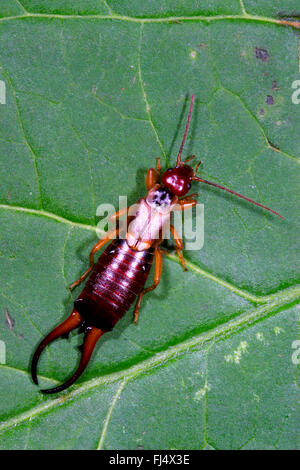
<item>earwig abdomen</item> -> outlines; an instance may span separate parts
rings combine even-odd
[[[88,325],[97,327],[103,331],[110,331],[121,317],[126,313],[144,286],[152,266],[154,249],[150,247],[149,249],[142,251],[135,251],[129,247],[126,240],[122,239],[116,239],[107,247],[95,265],[91,274],[83,290],[75,302],[74,307],[84,319]]]
[[[150,247],[143,251],[136,251],[129,247],[125,239],[115,239],[107,247],[94,266],[90,277],[81,293],[74,303],[74,308],[71,314],[64,322],[49,333],[40,343],[33,356],[31,369],[33,381],[38,384],[37,373],[37,364],[40,356],[45,347],[57,338],[66,335],[72,330],[78,328],[83,328],[85,333],[80,364],[74,374],[63,384],[50,389],[42,390],[46,394],[59,392],[66,389],[76,381],[85,370],[97,341],[106,331],[110,331],[121,317],[123,317],[142,290],[145,284],[151,268],[153,260],[154,248]]]

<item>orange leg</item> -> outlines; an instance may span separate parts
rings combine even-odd
[[[149,168],[147,173],[146,180],[146,187],[148,191],[154,187],[154,186],[160,182],[160,175],[161,169],[160,158],[158,158],[157,161],[157,167],[156,169],[152,168]]]
[[[173,209],[175,210],[179,210],[183,211],[191,208],[197,205],[197,201],[192,198],[198,195],[196,193],[179,200],[177,204],[181,207]]]
[[[130,208],[126,207],[122,209],[115,213],[110,216],[110,220],[113,221],[115,220],[116,221],[121,217],[127,213],[129,209]]]
[[[92,270],[94,265],[94,254],[98,251],[108,242],[113,239],[117,237],[119,231],[118,229],[107,233],[107,236],[96,243],[92,249],[89,256],[89,267],[80,277],[80,278],[75,281],[70,285],[69,289],[72,290],[82,282],[88,275]]]
[[[185,271],[187,271],[186,263],[185,262],[182,252],[183,247],[183,243],[181,239],[178,234],[173,225],[170,225],[170,230],[175,242],[176,246],[176,251],[180,261]]]
[[[118,225],[116,225],[119,234],[120,233],[121,234],[121,238],[125,236],[126,235],[126,231],[128,224],[128,217],[125,219],[121,221],[119,219],[126,214],[127,215],[128,215],[129,207],[126,207],[122,209],[111,215],[109,220],[112,222],[118,222]]]
[[[155,254],[154,252],[155,260],[155,265],[154,282],[152,285],[142,290],[142,291],[139,295],[134,312],[134,323],[137,323],[141,302],[144,295],[145,294],[155,289],[160,282],[162,272],[163,262],[162,258],[162,254],[158,246],[155,249]]]
[[[183,246],[182,241],[175,230],[174,226],[170,224],[170,230],[172,234],[175,241],[177,254],[178,254],[180,261],[183,266],[185,270],[187,270],[184,258],[183,259],[182,250]],[[183,211],[191,208],[197,205],[197,201],[192,198],[198,195],[195,193],[188,196],[178,201],[178,203],[179,207],[172,210],[178,210]],[[168,251],[162,248],[161,247],[161,252],[166,255],[170,254],[169,253]]]

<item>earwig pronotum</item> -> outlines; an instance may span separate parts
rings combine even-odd
[[[89,258],[89,267],[81,277],[70,286],[71,290],[78,285],[91,273],[90,277],[81,293],[74,303],[74,308],[70,316],[43,339],[34,353],[31,370],[33,381],[38,385],[37,374],[37,364],[40,356],[45,347],[57,338],[67,336],[72,329],[79,328],[85,332],[80,363],[75,373],[63,384],[53,388],[40,391],[48,394],[62,391],[72,385],[84,371],[92,354],[94,348],[99,338],[106,332],[112,330],[116,323],[128,310],[137,298],[134,314],[134,322],[137,322],[141,302],[144,295],[157,287],[160,281],[162,270],[162,252],[160,245],[163,239],[161,235],[164,223],[170,222],[171,213],[176,207],[183,211],[196,205],[195,194],[187,195],[193,181],[205,183],[226,191],[277,215],[282,218],[280,214],[232,190],[198,177],[197,172],[201,162],[197,163],[194,169],[188,164],[195,156],[182,161],[181,156],[189,128],[195,98],[192,94],[188,116],[175,167],[167,169],[161,176],[161,170],[160,159],[158,159],[156,169],[150,168],[147,173],[146,180],[147,195],[138,201],[139,207],[128,228],[124,239],[118,238],[119,232],[118,228],[96,243],[92,249]],[[170,223],[170,231],[175,241],[176,251],[182,266],[186,269],[185,261],[182,254],[183,244],[174,227]],[[144,287],[152,265],[153,257],[155,262],[154,283],[148,287]],[[94,256],[110,239],[113,239],[95,264]],[[120,211],[114,216],[117,221],[125,211]]]

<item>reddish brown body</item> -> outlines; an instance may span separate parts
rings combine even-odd
[[[87,365],[97,341],[105,332],[110,331],[128,310],[137,298],[134,314],[134,323],[138,318],[140,305],[143,295],[155,289],[160,281],[162,269],[162,252],[160,245],[164,236],[165,223],[170,222],[171,212],[175,210],[185,210],[196,205],[195,194],[187,195],[193,181],[201,182],[219,188],[275,214],[281,216],[276,212],[232,190],[198,177],[197,172],[201,161],[194,168],[186,164],[195,158],[195,155],[182,162],[181,155],[187,135],[194,102],[194,95],[192,95],[185,131],[177,158],[176,167],[167,169],[162,176],[159,158],[156,169],[152,168],[148,170],[146,180],[147,196],[139,200],[138,210],[127,227],[125,240],[118,238],[119,229],[112,231],[104,239],[97,241],[90,254],[89,267],[81,277],[70,286],[71,290],[90,276],[83,290],[74,303],[74,308],[70,316],[47,335],[38,346],[33,356],[31,369],[33,381],[37,384],[37,363],[42,352],[47,345],[59,337],[67,336],[71,330],[78,328],[83,329],[85,333],[80,363],[73,376],[61,385],[41,392],[47,393],[54,393],[62,391],[74,383],[83,372]],[[170,223],[170,231],[174,239],[178,256],[182,265],[186,269],[185,261],[182,254],[183,244],[174,226]],[[144,287],[152,265],[155,258],[155,271],[153,284],[146,288]],[[94,256],[110,239],[115,239],[108,246],[95,264]],[[115,214],[115,219],[126,213],[127,209]]]
[[[154,250],[151,246],[148,250],[136,251],[129,247],[126,240],[121,239],[117,239],[110,243],[98,260],[82,292],[74,303],[74,307],[82,316],[87,323],[99,328],[103,331],[110,331],[114,327],[118,320],[124,316],[142,290],[148,277],[153,261],[153,256]]]

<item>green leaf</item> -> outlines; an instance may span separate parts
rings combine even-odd
[[[247,1],[174,2],[170,0],[146,2],[68,1],[2,1],[0,9],[0,78],[6,85],[6,104],[0,104],[0,214],[1,308],[0,345],[6,346],[6,363],[0,365],[0,449],[178,449],[299,448],[299,383],[295,342],[299,337],[299,271],[300,107],[292,103],[292,83],[299,78],[299,43],[297,29],[279,25],[277,12],[297,9],[296,1],[257,2]],[[173,253],[165,258],[162,282],[155,291],[144,299],[138,326],[132,324],[132,310],[99,343],[87,370],[74,387],[58,396],[42,396],[28,374],[31,356],[40,339],[71,312],[73,300],[67,288],[86,268],[90,249],[96,241],[96,207],[105,201],[118,206],[118,195],[128,195],[130,205],[145,193],[145,173],[159,155],[165,168],[174,164],[180,143],[190,94],[195,93],[197,99],[185,155],[195,154],[203,163],[199,175],[242,193],[282,213],[284,220],[216,189],[196,183],[192,189],[199,192],[199,201],[205,205],[205,241],[202,250],[185,252],[189,270],[184,274]],[[48,347],[39,364],[40,384],[49,387],[70,376],[78,358],[76,347],[83,339],[75,335],[69,341],[61,340]]]

